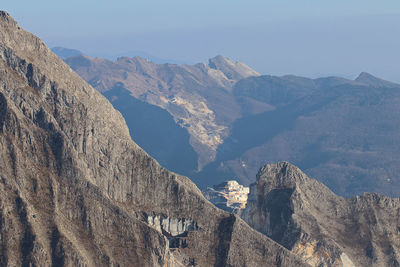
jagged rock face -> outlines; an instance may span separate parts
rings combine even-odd
[[[365,193],[361,196],[346,199],[334,194],[325,186],[319,182],[309,178],[296,167],[286,162],[270,164],[261,168],[257,176],[257,182],[251,186],[248,204],[242,216],[252,227],[265,234],[303,258],[308,263],[313,266],[399,266],[400,258],[400,201],[381,195]]]
[[[85,56],[66,58],[66,62],[97,90],[103,93],[117,87],[123,87],[131,93],[134,97],[150,104],[158,106],[168,111],[179,125],[187,130],[190,135],[190,143],[198,155],[198,168],[200,169],[208,163],[214,160],[217,148],[228,134],[228,127],[236,119],[241,116],[240,106],[230,92],[235,82],[243,78],[259,74],[244,64],[232,61],[221,56],[210,59],[209,65],[201,64],[180,66],[172,64],[156,64],[139,57],[131,58],[123,57],[114,62],[99,58],[92,58]]]
[[[363,72],[354,80],[335,77],[312,79],[290,75],[282,76],[259,75],[248,67],[220,56],[210,59],[208,64],[176,66],[171,64],[157,65],[140,58],[122,58],[114,62],[80,56],[66,60],[80,75],[100,91],[108,90],[110,94],[120,88],[126,88],[136,98],[168,111],[176,123],[170,129],[185,129],[191,134],[188,142],[185,137],[180,139],[186,151],[191,147],[195,148],[193,155],[186,158],[185,169],[175,168],[181,161],[175,156],[180,149],[169,149],[177,143],[172,140],[168,145],[158,148],[168,153],[152,153],[155,146],[138,143],[163,165],[191,177],[202,189],[234,177],[242,184],[247,185],[253,182],[259,167],[267,162],[288,161],[295,164],[308,174],[319,179],[337,194],[348,197],[368,191],[381,193],[398,198],[400,190],[400,144],[398,140],[400,129],[400,89],[400,85],[388,82]],[[119,106],[118,95],[114,94],[109,99],[124,115],[130,128],[129,118],[136,118],[137,111],[128,109],[130,105]],[[162,131],[154,130],[161,140],[166,134]],[[140,136],[133,133],[133,139],[140,141]],[[157,122],[156,114],[153,120]]]
[[[235,62],[220,55],[216,56],[216,57],[209,59],[209,67],[213,69],[221,71],[227,78],[234,81],[238,81],[241,79],[248,77],[255,76],[259,76],[260,74],[248,66],[241,62]]]
[[[122,117],[107,100],[86,83],[55,55],[37,38],[21,29],[7,13],[0,11],[0,266],[7,266],[220,266],[298,266],[305,265],[290,252],[263,235],[253,230],[239,218],[219,210],[205,200],[198,189],[189,179],[170,172],[163,168],[131,140],[128,129]]]

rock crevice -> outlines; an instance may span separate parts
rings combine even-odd
[[[296,167],[286,162],[282,162],[275,164],[269,164],[262,167],[257,176],[257,182],[251,186],[248,204],[242,216],[251,226],[268,236],[301,257],[312,266],[397,266],[400,256],[400,240],[398,236],[400,201],[382,195],[366,193],[362,195],[347,199],[336,195],[320,182],[309,178]]]

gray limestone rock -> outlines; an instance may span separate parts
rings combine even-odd
[[[170,172],[162,167],[131,140],[128,129],[122,117],[103,96],[86,83],[36,37],[22,30],[6,12],[0,12],[0,266],[7,266],[301,266],[305,264],[289,251],[270,239],[252,229],[239,218],[216,208],[204,198],[198,188],[187,178]]]
[[[253,76],[259,76],[260,74],[245,64],[241,62],[235,62],[227,58],[220,55],[216,56],[216,57],[209,59],[209,67],[215,69],[215,70],[219,70],[229,79],[237,81],[241,79]]]
[[[124,88],[136,99],[161,108],[167,111],[178,125],[189,133],[190,137],[189,143],[196,153],[197,159],[195,159],[197,168],[185,171],[186,175],[199,170],[215,159],[217,148],[229,134],[229,126],[238,118],[242,116],[240,107],[231,92],[233,85],[240,79],[259,74],[243,63],[234,62],[227,58],[220,56],[210,59],[208,64],[201,63],[193,65],[157,64],[141,57],[130,58],[126,57],[121,57],[114,61],[81,55],[74,57],[70,57],[65,60],[76,72],[96,89],[104,94],[110,93],[117,88]],[[174,155],[174,149],[166,149],[166,154],[158,160],[166,159],[175,162],[179,156]],[[132,112],[128,112],[124,114],[129,127],[131,118],[137,115]],[[122,106],[111,100],[120,111]],[[151,146],[142,148],[151,150]]]
[[[347,199],[336,195],[320,182],[309,178],[296,167],[286,162],[282,162],[275,164],[269,164],[262,167],[257,176],[257,182],[251,186],[248,204],[242,216],[252,227],[268,236],[301,257],[312,266],[399,266],[400,258],[400,200],[376,194],[365,193],[362,195]]]

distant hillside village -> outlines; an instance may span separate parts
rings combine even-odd
[[[203,193],[206,198],[215,205],[220,208],[227,211],[238,214],[246,207],[249,191],[249,187],[245,187],[234,180],[228,180],[230,181],[225,181],[215,186],[207,188]]]

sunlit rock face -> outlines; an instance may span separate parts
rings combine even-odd
[[[5,12],[0,12],[0,266],[245,266],[307,266],[292,253],[267,237],[255,231],[239,218],[216,208],[203,197],[200,191],[188,178],[173,173],[162,167],[152,158],[133,142],[123,118],[103,96],[85,82],[35,36],[26,32]]]
[[[143,58],[120,58],[113,62],[108,60],[81,56],[65,59],[72,68],[99,91],[106,95],[111,94],[110,100],[126,119],[134,140],[160,162],[162,166],[179,173],[189,176],[203,189],[234,177],[242,184],[247,185],[253,183],[259,167],[267,162],[289,161],[300,167],[305,173],[319,179],[338,195],[349,197],[366,192],[375,192],[394,197],[400,197],[400,144],[398,140],[400,129],[400,85],[383,80],[363,72],[354,80],[337,77],[326,77],[313,79],[291,75],[279,76],[261,75],[242,63],[233,61],[221,56],[214,57],[207,62],[193,65],[156,64]],[[144,113],[147,119],[140,122],[144,128],[150,120],[155,125],[162,125],[165,116],[158,116],[159,112],[151,113],[148,109],[128,108],[131,104],[121,107],[117,94],[111,93],[119,88],[127,91],[130,97],[166,112],[172,121],[167,128],[175,132],[183,132],[189,137],[168,140],[164,146],[155,145],[146,133],[141,135],[129,121]],[[153,128],[150,132],[161,140],[168,136],[163,130]],[[192,154],[182,161],[182,148]],[[183,161],[182,167],[176,167]]]
[[[236,214],[240,214],[242,210],[246,207],[247,200],[249,192],[249,187],[245,187],[234,180],[229,180],[231,181],[226,181],[220,184],[213,187],[210,187],[203,191],[204,196],[211,202],[219,208]]]
[[[269,164],[262,167],[257,176],[257,182],[251,185],[249,198],[246,209],[242,212],[242,218],[257,230],[268,236],[301,257],[309,264],[313,266],[398,266],[400,261],[400,241],[399,237],[400,221],[399,213],[400,207],[400,199],[369,193],[347,199],[336,195],[321,183],[313,179],[308,178],[301,170],[287,162],[281,162],[276,164]]]
[[[82,77],[100,92],[104,93],[120,85],[130,92],[133,97],[140,100],[167,110],[181,127],[187,130],[190,136],[190,144],[198,154],[198,171],[215,159],[217,149],[228,135],[230,125],[238,118],[242,116],[240,106],[231,92],[234,85],[238,80],[252,76],[260,76],[257,72],[241,62],[235,62],[223,56],[217,56],[209,60],[208,64],[202,63],[191,65],[158,64],[139,57],[130,58],[122,57],[113,62],[105,59],[89,57],[82,55],[68,58],[65,61]]]

